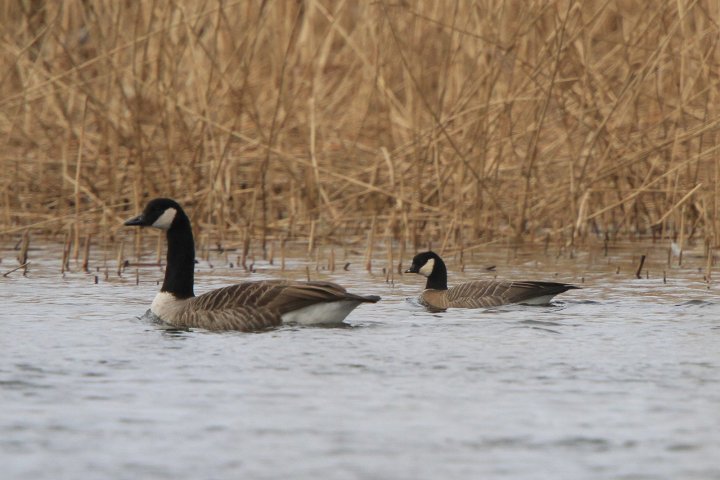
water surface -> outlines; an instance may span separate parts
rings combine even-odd
[[[359,293],[383,295],[380,304],[360,306],[348,319],[349,328],[284,328],[256,334],[171,331],[142,318],[155,292],[161,272],[155,267],[142,269],[138,286],[132,268],[121,278],[101,272],[59,274],[57,260],[38,252],[29,274],[0,277],[2,300],[0,347],[0,457],[4,479],[113,478],[254,478],[428,479],[441,478],[524,479],[720,479],[720,355],[720,304],[717,286],[703,284],[701,274],[691,267],[671,270],[666,284],[658,273],[645,280],[633,279],[631,257],[549,259],[540,252],[526,258],[469,258],[465,274],[453,273],[449,283],[483,275],[575,282],[584,288],[566,293],[551,307],[510,306],[486,310],[429,313],[410,300],[423,286],[419,276],[403,276],[388,286],[379,271],[373,276],[361,269],[362,259],[354,259],[350,270],[329,275],[310,267],[311,277],[336,281]],[[278,267],[258,262],[252,275],[217,260],[198,263],[197,292],[243,280],[279,276]],[[290,263],[289,277],[304,278],[304,262]],[[12,254],[5,250],[0,270],[10,270]],[[488,264],[497,264],[496,274],[484,271]]]

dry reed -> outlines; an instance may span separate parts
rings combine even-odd
[[[30,241],[30,234],[27,230],[23,232],[21,241],[20,248],[17,258],[19,264],[23,265],[27,264],[28,260],[28,253]]]
[[[431,243],[456,252],[494,241],[557,242],[572,247],[592,239],[678,239],[680,245],[709,238],[709,252],[720,246],[720,105],[717,86],[720,75],[720,5],[710,0],[666,2],[552,0],[547,2],[445,0],[434,2],[285,2],[229,1],[133,2],[61,0],[54,2],[4,2],[0,8],[0,29],[5,46],[0,56],[0,128],[4,145],[0,160],[0,235],[31,230],[54,234],[66,231],[77,261],[81,236],[119,230],[121,220],[137,212],[149,197],[168,196],[185,203],[204,245],[242,240],[242,265],[245,269],[251,241],[259,241],[265,257],[266,242],[280,239],[284,267],[284,240],[308,240],[308,257],[320,240],[362,243],[377,228],[389,231],[400,245],[399,270],[407,241],[415,250]]]
[[[89,273],[89,262],[91,242],[91,236],[89,233],[85,238],[83,246],[83,257],[81,267],[83,272]]]
[[[642,279],[641,274],[646,258],[646,255],[644,254],[642,255],[641,255],[639,263],[635,273],[635,277],[638,279]]]

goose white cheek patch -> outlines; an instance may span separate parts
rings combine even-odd
[[[177,211],[173,208],[167,208],[157,219],[151,226],[157,228],[164,230],[168,230],[170,227],[175,217]]]
[[[431,258],[419,269],[419,273],[425,276],[425,277],[429,277],[433,271],[435,260]]]

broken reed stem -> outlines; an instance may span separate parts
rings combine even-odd
[[[28,262],[28,252],[30,241],[30,237],[29,230],[25,230],[22,236],[20,249],[17,257],[18,263],[25,266]],[[23,273],[26,274],[26,268]]]
[[[463,272],[465,271],[464,255],[463,226],[464,222],[462,216],[461,216],[459,224],[457,226],[456,233],[456,237],[455,241],[459,246],[459,257],[460,271]],[[462,213],[459,214],[462,215]]]
[[[393,250],[392,233],[390,228],[388,227],[386,235],[387,264],[386,275],[386,283],[391,283],[389,284],[394,285],[394,271],[393,264],[394,266]]]
[[[89,256],[91,241],[91,233],[85,236],[83,254],[82,266],[82,270],[87,273],[89,273]]]
[[[117,273],[118,277],[121,277],[122,275],[124,264],[124,246],[125,242],[121,240],[120,245],[118,250],[117,261]]]
[[[328,261],[328,269],[330,272],[334,272],[336,267],[335,262],[335,252],[334,248],[331,248],[330,251]]]
[[[678,256],[678,266],[682,266],[683,254],[685,235],[685,206],[684,203],[681,209],[680,228],[678,242],[679,253]]]
[[[310,256],[313,250],[315,241],[315,235],[316,221],[312,219],[310,227],[310,232],[308,242],[308,246],[307,255]]]
[[[709,243],[708,247],[708,251],[706,261],[705,276],[705,280],[708,284],[712,283],[712,277],[713,253],[713,246]]]
[[[201,236],[201,242],[202,258],[207,262],[211,261],[210,260],[210,246],[209,234],[206,234]]]
[[[61,274],[65,274],[65,271],[69,270],[69,262],[71,250],[72,240],[71,233],[67,231],[65,241],[63,248],[63,255],[61,267]]]
[[[8,271],[3,274],[3,277],[7,277],[14,272],[23,268],[25,273],[27,270],[27,266],[28,266],[30,262],[26,262]]]
[[[642,254],[644,255],[641,255],[640,261],[635,274],[637,279],[641,279],[641,271],[643,267],[646,257],[646,255]]]
[[[372,261],[374,242],[375,233],[376,217],[373,215],[370,228],[368,232],[368,236],[366,252],[365,259],[365,267],[368,273],[372,273]]]
[[[250,247],[250,243],[249,228],[244,229],[244,235],[241,256],[241,264],[242,268],[246,271],[248,270],[247,263],[247,259]]]
[[[286,254],[285,250],[286,244],[286,238],[282,236],[281,241],[280,247],[281,259],[281,271],[285,271],[285,264]]]
[[[403,262],[403,258],[405,254],[406,244],[405,236],[401,234],[400,244],[400,248],[398,258],[397,269],[397,273],[400,275],[404,274],[403,273],[403,268],[402,266]]]
[[[108,237],[106,233],[103,233],[103,243],[102,247],[103,255],[103,264],[102,268],[104,269],[104,274],[105,280],[109,280],[109,267],[108,263],[109,253],[110,250],[108,244]]]
[[[134,232],[133,255],[135,263],[139,263],[142,253],[142,247],[143,229],[135,229]]]
[[[73,257],[76,263],[79,256],[80,234],[81,217],[80,210],[81,199],[80,190],[80,182],[83,153],[83,149],[85,140],[85,133],[87,110],[88,97],[85,95],[83,110],[80,136],[79,140],[76,165],[74,191],[75,203],[74,243],[74,250]]]

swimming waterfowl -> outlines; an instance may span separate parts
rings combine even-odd
[[[572,285],[552,282],[479,280],[463,283],[448,289],[447,280],[447,270],[444,262],[437,254],[431,251],[418,253],[413,259],[412,266],[404,273],[416,273],[427,277],[426,286],[420,297],[421,303],[433,309],[442,310],[449,308],[485,308],[514,303],[519,303],[531,305],[546,305],[556,295],[571,289],[579,288]]]
[[[330,282],[314,281],[307,282],[276,280],[245,282],[211,291],[195,297],[193,289],[195,256],[194,242],[190,220],[178,203],[168,198],[158,198],[149,202],[141,214],[125,222],[125,226],[153,227],[166,231],[168,247],[167,262],[163,284],[151,305],[151,312],[168,324],[181,328],[201,328],[211,330],[257,331],[286,323],[309,324],[339,324],[354,309],[362,303],[375,303],[381,298],[373,295],[362,296],[347,292],[342,286]]]

